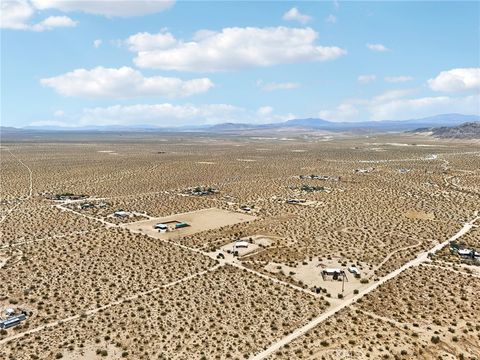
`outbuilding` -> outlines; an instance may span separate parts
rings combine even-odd
[[[6,320],[0,321],[0,329],[7,329],[15,326],[20,324],[22,321],[26,320],[26,316],[25,314],[21,314],[10,318]]]

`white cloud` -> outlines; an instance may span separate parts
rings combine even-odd
[[[152,34],[145,32],[141,33],[138,33],[129,37],[125,42],[131,51],[148,51],[157,49],[167,49],[175,45],[177,42],[173,35],[167,32],[163,32],[156,34]]]
[[[303,24],[305,24],[311,21],[313,19],[309,16],[301,13],[300,12],[296,7],[294,7],[289,10],[283,15],[283,19],[287,21],[297,21]]]
[[[363,84],[367,84],[375,81],[376,79],[376,75],[359,75],[357,79],[359,83]]]
[[[65,12],[79,11],[87,13],[112,17],[116,16],[125,17],[140,16],[160,12],[169,9],[176,2],[172,0],[96,0],[92,1],[88,0],[31,0],[32,4],[39,10],[52,9],[56,9]]]
[[[326,120],[337,121],[347,121],[356,119],[359,114],[359,111],[355,105],[347,102],[345,102],[336,107],[334,110],[324,110],[319,112],[319,117]]]
[[[407,88],[405,89],[394,89],[388,90],[379,95],[373,97],[373,101],[377,103],[393,100],[405,97],[406,96],[414,93],[419,89],[411,88]]]
[[[82,124],[98,124],[102,125],[117,124],[133,124],[137,123],[144,124],[156,124],[166,126],[191,124],[192,123],[211,123],[222,122],[243,112],[243,109],[227,104],[222,104],[202,105],[198,106],[194,105],[176,105],[166,103],[162,104],[145,105],[147,104],[123,106],[119,105],[103,108],[99,107],[95,108],[88,108],[84,110],[80,120]]]
[[[77,25],[77,22],[66,16],[50,16],[35,24],[30,23],[31,19],[35,13],[35,10],[27,0],[5,0],[1,2],[0,27],[5,29],[26,30],[36,31],[39,32],[59,27],[73,27]]]
[[[213,82],[207,78],[200,78],[186,81],[176,78],[156,76],[148,77],[144,77],[140,72],[129,67],[112,68],[97,67],[91,70],[81,69],[77,69],[68,73],[54,77],[42,79],[41,82],[44,86],[52,87],[55,91],[64,96],[75,97],[98,98],[127,98],[141,96],[183,97],[205,92],[214,86]]]
[[[386,52],[390,50],[384,45],[382,44],[372,44],[368,43],[370,44],[366,44],[366,47],[372,51],[377,52]]]
[[[257,110],[257,114],[261,116],[268,116],[272,114],[274,109],[270,106],[264,106],[262,107],[261,107]]]
[[[457,68],[446,71],[443,71],[434,78],[428,80],[428,84],[432,90],[446,92],[457,92],[473,90],[480,90],[480,68]]]
[[[158,104],[118,105],[104,107],[86,108],[79,114],[73,116],[64,114],[63,118],[53,120],[39,121],[29,124],[33,126],[51,126],[74,127],[121,125],[131,126],[136,124],[158,126],[177,126],[197,124],[211,124],[227,122],[245,122],[268,123],[278,121],[283,121],[294,118],[293,114],[282,115],[274,113],[273,108],[266,106],[260,108],[256,111],[250,111],[244,108],[226,104],[217,104],[195,105],[190,104],[178,105],[167,103]]]
[[[443,113],[480,114],[480,94],[462,97],[437,96],[413,97],[414,93],[420,90],[412,88],[410,89],[396,89],[390,90],[369,99],[350,99],[343,102],[333,110],[323,110],[318,115],[328,120],[340,121],[377,120],[401,120],[425,117]]]
[[[96,39],[95,41],[94,39],[93,45],[95,48],[99,48],[102,44],[104,42],[100,39]]]
[[[394,83],[400,83],[405,82],[412,81],[414,78],[410,76],[388,76],[383,79],[387,82]]]
[[[237,28],[224,28],[221,32],[203,31],[198,32],[192,41],[186,42],[176,40],[167,45],[162,40],[159,46],[154,45],[158,39],[155,35],[149,36],[144,32],[140,38],[147,39],[141,46],[145,50],[139,51],[134,61],[137,66],[144,68],[155,68],[167,70],[209,72],[235,70],[252,67],[263,67],[275,65],[309,61],[325,61],[335,59],[346,54],[346,50],[334,46],[326,47],[314,44],[319,34],[310,28],[293,28],[281,27],[259,28],[253,27]],[[132,46],[139,47],[140,41],[134,41]],[[161,40],[166,34],[162,33]]]
[[[376,120],[387,119],[405,119],[418,118],[430,116],[443,113],[451,113],[480,114],[480,96],[475,95],[464,97],[456,97],[440,96],[405,99],[406,98],[397,99],[379,103],[374,103],[370,105],[369,109],[372,119]]]
[[[337,22],[337,17],[335,15],[331,14],[324,20],[328,23],[329,23],[333,24]]]
[[[0,23],[0,27],[8,29],[17,29],[22,30],[28,28],[27,23],[34,14],[34,10],[27,1],[22,1],[2,0],[1,2]]]
[[[51,16],[32,26],[31,27],[32,30],[42,32],[40,31],[50,30],[57,27],[75,27],[77,24],[77,22],[66,16]]]
[[[258,80],[256,84],[260,88],[265,91],[287,90],[294,89],[300,87],[300,84],[295,82],[288,82],[276,83],[278,82],[265,83],[261,80]]]
[[[66,12],[72,12],[77,11],[111,17],[117,16],[124,17],[139,16],[163,11],[173,6],[175,0],[77,0],[1,0],[0,23],[0,27],[5,29],[26,30],[40,31],[49,30],[58,27],[73,27],[78,23],[67,16],[51,16],[35,24],[30,23],[33,16],[43,10],[51,9]]]

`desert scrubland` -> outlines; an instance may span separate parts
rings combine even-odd
[[[480,357],[480,326],[476,315],[480,309],[476,300],[480,293],[480,281],[474,281],[467,275],[452,274],[449,270],[423,265],[406,271],[367,295],[354,306],[337,314],[333,317],[275,353],[273,358],[284,359],[300,358],[305,359],[347,359],[351,357],[361,359],[376,358],[421,359],[453,358],[474,359]]]
[[[478,307],[473,300],[479,296],[478,262],[465,263],[447,246],[427,257],[427,251],[458,233],[480,210],[480,147],[474,142],[429,139],[412,135],[340,136],[336,138],[317,136],[268,137],[172,134],[105,135],[104,140],[82,134],[59,141],[23,138],[1,139],[0,240],[0,315],[9,307],[29,314],[19,326],[0,331],[0,358],[15,359],[90,358],[247,359],[266,350],[264,358],[342,358],[353,354],[360,358],[459,358],[479,358]],[[455,242],[479,250],[479,220],[470,224]],[[152,227],[158,222],[187,223],[187,227],[160,233]],[[345,282],[321,275],[323,270],[334,268],[345,270]],[[421,255],[425,255],[415,266],[391,276],[397,269]],[[304,333],[295,331],[324,315],[330,315]],[[296,335],[279,349],[267,350],[288,335]],[[235,240],[248,242],[247,249],[235,254]],[[387,275],[392,277],[377,287]]]

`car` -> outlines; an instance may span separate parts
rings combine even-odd
[[[357,267],[353,266],[349,266],[351,267],[348,267],[348,271],[351,273],[355,274],[356,275],[360,275],[360,272]]]

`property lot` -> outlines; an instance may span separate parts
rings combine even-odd
[[[142,221],[121,225],[131,231],[145,233],[150,236],[165,240],[176,239],[208,230],[220,228],[222,227],[255,220],[256,216],[224,210],[216,208],[211,208],[195,211]],[[164,232],[160,232],[153,227],[157,224],[167,224],[171,230]],[[175,225],[182,223],[189,225],[182,228],[174,229]]]

